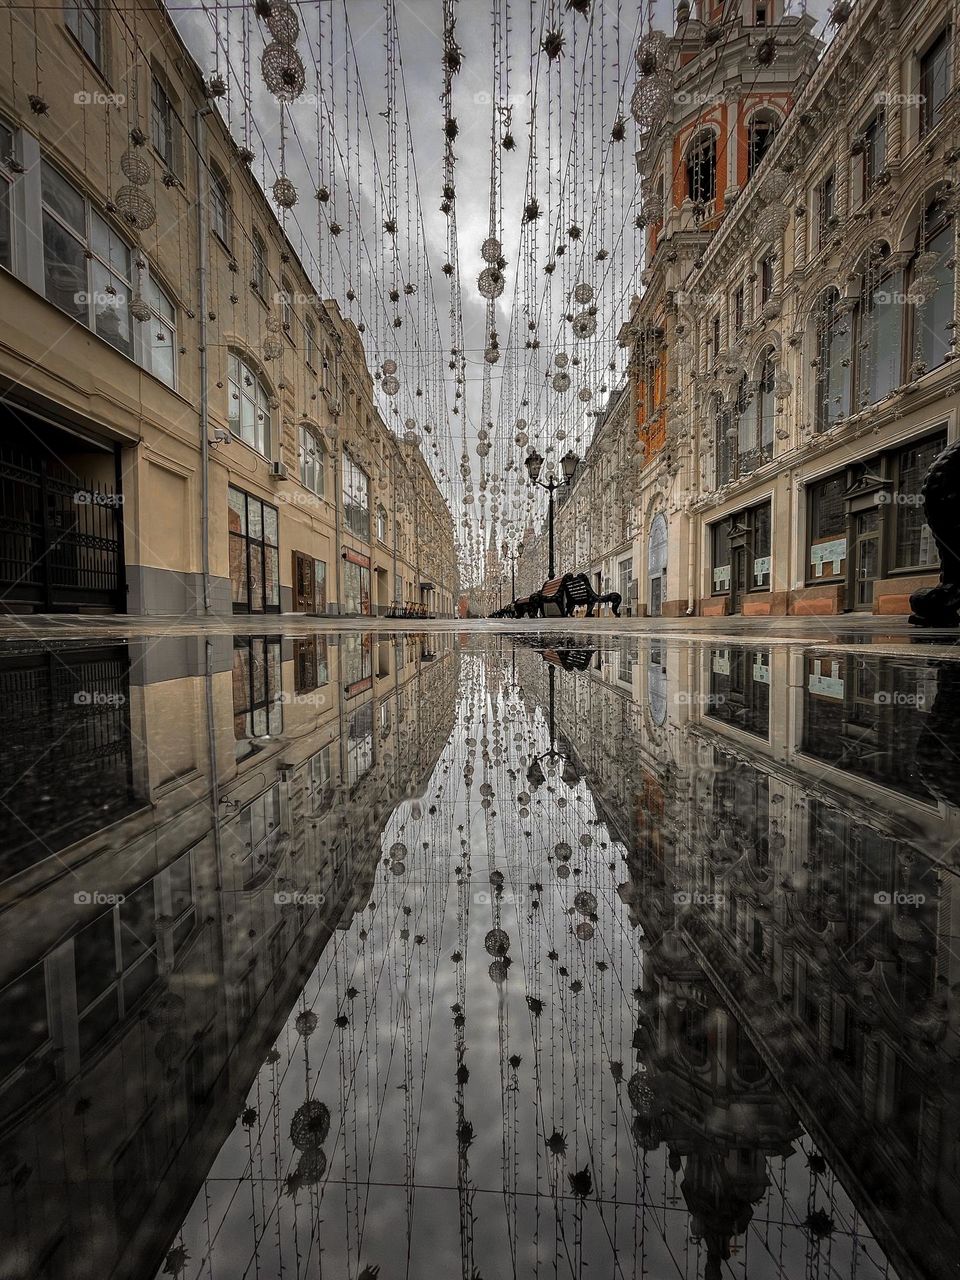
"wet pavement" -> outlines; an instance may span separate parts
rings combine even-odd
[[[47,633],[6,626],[0,651],[0,1278],[145,1277],[509,1278],[516,1277],[921,1277],[960,1274],[960,653],[952,636],[909,635],[885,626],[718,628],[703,634],[601,625],[313,627],[245,618],[235,631],[72,619]]]

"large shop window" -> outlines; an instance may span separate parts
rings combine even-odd
[[[750,650],[740,647],[713,648],[710,652],[710,694],[705,715],[765,739],[769,736],[770,696],[770,650]]]
[[[924,519],[920,490],[931,463],[946,446],[946,431],[942,430],[922,440],[876,456],[824,478],[808,487],[807,583],[844,581],[851,570],[856,595],[852,602],[867,606],[873,602],[872,582],[898,572],[931,572],[940,563],[932,534]],[[870,502],[862,501],[865,491]]]
[[[348,529],[360,538],[370,541],[370,484],[368,475],[353,460],[345,450],[342,459],[342,489],[344,521]]]
[[[262,455],[269,456],[271,437],[271,419],[270,394],[252,364],[236,351],[228,354],[228,422],[231,432]]]
[[[344,552],[343,573],[343,603],[345,612],[367,615],[371,614],[371,579],[370,558],[348,549]]]
[[[765,502],[719,521],[712,526],[713,552],[713,572],[712,595],[731,595],[735,611],[743,595],[751,592],[769,590],[771,579],[771,503]]]
[[[233,675],[233,699],[235,738],[238,744],[268,735],[275,736],[282,732],[283,716],[281,673],[281,641],[279,637],[234,637]],[[238,748],[238,755],[250,754]]]
[[[247,493],[229,486],[228,493],[229,559],[233,609],[235,613],[279,612],[280,602],[278,528],[278,510]]]
[[[42,224],[44,286],[46,299],[170,386],[175,385],[176,316],[174,306],[151,273],[150,267],[138,250],[136,257],[143,263],[134,285],[134,250],[91,205],[84,195],[47,160],[41,162],[41,209],[37,220]],[[138,293],[153,315],[142,324],[134,324],[130,306]],[[27,209],[28,220],[32,221],[32,210]]]

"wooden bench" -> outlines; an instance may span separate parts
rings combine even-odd
[[[610,605],[614,615],[619,617],[619,609],[622,598],[620,592],[612,592],[604,594],[597,593],[586,574],[568,575],[569,580],[566,586],[566,594],[568,605],[567,616],[571,615],[574,608],[584,604],[587,609],[586,617],[592,617],[594,607],[606,603]]]
[[[513,601],[512,608],[514,617],[521,618],[534,616],[531,605],[532,597],[528,596],[519,598]]]
[[[558,577],[545,581],[539,591],[533,594],[530,598],[534,608],[531,616],[538,616],[545,617],[548,608],[555,609],[560,616],[569,616],[570,608],[568,601],[568,588],[571,574],[564,574]]]

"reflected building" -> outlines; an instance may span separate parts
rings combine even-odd
[[[567,678],[554,700],[557,736],[576,744],[576,759],[613,837],[623,844],[626,874],[619,893],[643,942],[646,965],[638,998],[636,1135],[647,1150],[666,1142],[690,1215],[691,1231],[706,1243],[706,1275],[718,1275],[768,1191],[768,1162],[805,1132],[814,1138],[887,1256],[902,1275],[952,1274],[957,1268],[958,1149],[950,1117],[958,1099],[955,851],[960,829],[954,761],[956,711],[954,664],[857,653],[678,644],[655,648],[623,642]],[[810,1239],[839,1227],[827,1210],[820,1155],[812,1157]],[[527,649],[520,679],[544,693],[550,663]]]
[[[15,747],[5,767],[4,854],[0,891],[0,1141],[4,1172],[0,1184],[0,1275],[50,1278],[152,1274],[213,1159],[237,1121],[250,1082],[332,936],[368,904],[385,824],[398,805],[421,796],[455,718],[458,662],[449,637],[352,637],[170,637],[103,648],[74,644],[10,654],[5,661],[4,738]]]

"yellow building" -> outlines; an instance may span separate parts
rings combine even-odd
[[[3,395],[0,600],[15,611],[91,609],[174,615],[241,612],[377,613],[399,602],[449,616],[458,593],[451,515],[413,436],[399,440],[379,417],[359,332],[334,303],[319,296],[216,105],[218,87],[202,77],[161,6],[130,15],[105,2],[23,12],[12,23],[13,45],[0,63],[0,379]]]

